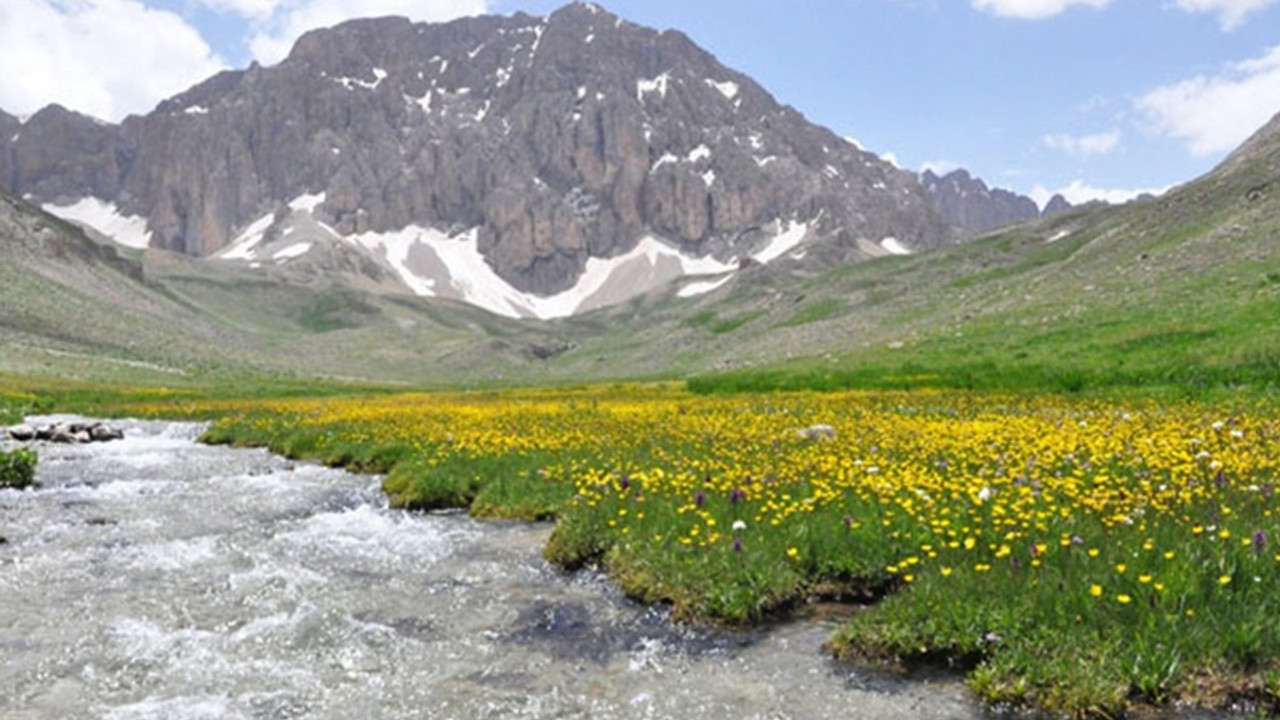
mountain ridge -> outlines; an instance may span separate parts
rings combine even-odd
[[[373,233],[365,245],[418,293],[472,299],[443,258],[459,251],[444,240],[463,237],[502,282],[501,293],[548,298],[577,288],[592,260],[620,259],[651,238],[667,249],[651,259],[645,291],[706,268],[725,277],[750,258],[776,260],[777,239],[803,224],[805,234],[789,248],[804,262],[846,262],[888,253],[886,246],[915,251],[950,243],[953,238],[913,176],[810,123],[746,76],[723,65],[677,30],[658,31],[630,23],[594,5],[573,3],[546,16],[479,16],[431,26],[394,17],[356,20],[304,34],[281,64],[220,73],[115,127],[56,110],[35,114],[0,151],[9,157],[8,186],[52,209],[96,198],[104,213],[144,221],[149,245],[205,257],[225,250],[259,221],[309,197],[311,216],[329,230],[330,244]],[[389,237],[412,228],[414,237]]]
[[[1032,198],[1002,188],[990,187],[980,178],[973,176],[966,169],[958,168],[940,176],[930,169],[925,169],[920,175],[921,183],[933,200],[939,212],[959,239],[969,239],[1006,226],[1048,217],[1071,210],[1074,206],[1060,194],[1054,194],[1042,209]]]

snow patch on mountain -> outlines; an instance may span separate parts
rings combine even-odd
[[[908,255],[913,254],[911,250],[903,245],[895,237],[886,237],[880,243],[881,247],[893,255]]]
[[[299,257],[307,253],[313,247],[313,243],[307,242],[292,244],[272,254],[272,259],[281,262]]]
[[[341,78],[336,78],[335,81],[341,84],[348,90],[353,90],[357,87],[360,87],[371,90],[376,90],[380,85],[388,76],[387,70],[381,68],[373,68],[372,72],[375,78],[373,82],[366,81],[356,78],[345,77]]]
[[[657,93],[663,100],[666,97],[671,77],[669,73],[664,73],[652,79],[642,79],[637,81],[637,100],[644,102],[646,96],[653,93]]]
[[[657,170],[665,164],[671,164],[679,162],[679,158],[669,152],[664,154],[651,166],[651,172]]]
[[[418,296],[458,300],[505,317],[547,319],[562,318],[619,303],[642,294],[661,290],[682,279],[690,279],[675,291],[679,297],[692,297],[716,290],[735,276],[740,266],[738,258],[723,260],[710,256],[691,256],[654,235],[643,236],[631,251],[611,258],[589,258],[574,287],[549,297],[521,291],[499,276],[479,250],[479,228],[452,234],[437,229],[414,225],[392,232],[365,232],[344,237],[315,218],[314,213],[327,200],[324,194],[303,194],[287,204],[292,213],[282,219],[277,212],[264,215],[241,231],[231,246],[216,257],[224,260],[282,264],[311,252],[318,243],[339,242],[362,249],[392,270],[403,286]],[[778,220],[772,224],[773,234],[749,259],[765,264],[793,253],[809,235],[810,223]]]
[[[264,238],[267,231],[274,222],[274,213],[268,213],[253,222],[234,238],[229,246],[215,257],[225,260],[251,260],[256,258],[254,251]]]
[[[298,197],[293,200],[288,204],[291,209],[295,211],[299,211],[312,212],[326,201],[327,197],[327,193],[321,193],[317,194],[305,194]]]
[[[737,83],[730,81],[718,82],[708,78],[706,82],[709,86],[717,90],[728,100],[732,100],[737,97],[740,88]]]
[[[474,229],[452,236],[435,229],[412,226],[392,233],[368,232],[350,238],[386,260],[407,287],[420,296],[456,299],[507,317],[548,319],[561,318],[622,302],[632,297],[665,287],[674,281],[690,276],[713,276],[709,279],[692,281],[676,292],[684,298],[710,292],[732,279],[738,267],[738,262],[686,255],[655,236],[644,236],[630,252],[611,258],[590,258],[583,273],[572,288],[548,297],[521,292],[495,273],[478,249],[478,231]],[[765,264],[792,252],[808,236],[809,224],[793,221],[785,224],[778,221],[776,235],[751,259]]]
[[[412,226],[390,233],[365,233],[351,237],[355,242],[385,259],[409,288],[418,295],[457,299],[506,317],[548,319],[564,317],[617,303],[639,294],[657,289],[683,276],[723,274],[733,270],[735,266],[710,258],[689,257],[651,236],[644,237],[631,252],[612,258],[591,258],[575,286],[554,296],[544,297],[521,292],[495,273],[478,250],[478,233],[475,229],[453,236],[434,229]]]
[[[151,233],[147,228],[146,219],[140,216],[128,216],[120,212],[115,204],[92,197],[87,197],[69,205],[44,204],[42,209],[63,219],[94,230],[124,246],[139,249],[149,248],[151,240]]]
[[[762,264],[766,264],[789,253],[803,242],[809,231],[808,223],[790,221],[784,229],[780,220],[777,224],[777,233],[763,249],[753,254],[752,258]]]
[[[701,144],[689,153],[687,157],[688,162],[695,163],[701,160],[711,158],[712,152],[708,146],[704,144]]]
[[[683,286],[677,291],[676,296],[683,298],[694,297],[712,292],[725,284],[733,278],[733,274],[727,274],[721,277],[705,280],[696,280],[688,283]]]

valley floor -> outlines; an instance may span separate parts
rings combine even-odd
[[[96,398],[95,409],[132,415],[213,418],[207,442],[265,446],[284,454],[387,475],[383,486],[395,505],[408,508],[467,508],[474,516],[557,520],[544,555],[562,569],[601,566],[626,593],[646,602],[670,603],[679,618],[732,625],[763,623],[819,599],[871,607],[853,614],[828,645],[840,657],[906,668],[940,663],[965,669],[970,687],[986,701],[1077,715],[1114,716],[1135,706],[1179,702],[1280,712],[1280,500],[1275,493],[1280,457],[1280,410],[1263,398],[1225,402],[1113,400],[941,391],[695,395],[680,386],[649,384],[542,390],[215,400],[153,390]],[[41,397],[8,391],[9,404]]]

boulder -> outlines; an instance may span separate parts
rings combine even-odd
[[[36,433],[35,429],[27,425],[23,424],[8,429],[9,438],[21,442],[27,442],[35,439]]]
[[[9,437],[20,442],[28,442],[34,440],[57,443],[76,443],[105,442],[123,439],[124,431],[101,422],[88,422],[78,421],[69,423],[56,423],[35,428],[25,425],[18,426],[8,430]]]
[[[836,437],[835,429],[830,425],[826,424],[818,424],[797,430],[797,436],[803,439],[815,441],[821,441],[834,440]]]
[[[50,427],[48,441],[56,443],[68,444],[76,442],[76,434],[71,431],[68,427],[60,425]]]
[[[108,426],[102,423],[97,423],[90,428],[89,432],[91,440],[95,442],[105,442],[123,439],[124,433],[122,429]]]

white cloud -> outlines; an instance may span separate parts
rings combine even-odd
[[[273,6],[271,13],[260,13],[254,21],[254,31],[249,43],[252,56],[263,64],[274,64],[285,57],[296,40],[305,32],[322,27],[328,27],[353,18],[398,15],[420,22],[440,22],[464,16],[482,14],[488,10],[488,0],[201,0],[205,2],[251,9],[261,6]]]
[[[149,8],[134,0],[2,0],[0,10],[0,108],[25,115],[53,102],[95,117],[115,121],[129,113],[149,112],[160,99],[181,91],[225,67],[196,30],[175,13]]]
[[[953,171],[961,168],[961,164],[948,160],[935,160],[922,163],[920,170],[921,173],[928,171],[940,177],[944,176]]]
[[[1060,194],[1073,205],[1079,205],[1095,200],[1099,200],[1113,204],[1123,204],[1144,194],[1161,195],[1169,188],[1127,189],[1113,189],[1100,188],[1089,185],[1077,179],[1065,187],[1052,190],[1037,184],[1028,195],[1043,209],[1055,194]]]
[[[1121,133],[1117,128],[1109,131],[1081,136],[1074,136],[1063,134],[1050,134],[1043,137],[1042,142],[1046,147],[1072,155],[1081,156],[1104,155],[1113,151],[1118,145],[1121,138]]]
[[[1280,110],[1280,46],[1276,46],[1260,57],[1233,64],[1221,73],[1212,77],[1199,76],[1174,84],[1156,88],[1135,100],[1136,107],[1147,116],[1154,132],[1185,141],[1191,154],[1201,156],[1232,150]]]
[[[1274,4],[1278,0],[1177,0],[1176,5],[1181,9],[1188,12],[1199,12],[1216,13],[1222,30],[1228,32],[1240,26],[1248,15]]]
[[[202,5],[216,12],[232,13],[247,17],[269,17],[279,7],[283,4],[283,0],[196,0]]]
[[[1055,16],[1075,6],[1081,6],[1102,9],[1114,0],[972,0],[971,4],[973,8],[998,16],[1022,19],[1041,19]]]

